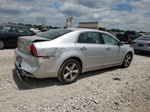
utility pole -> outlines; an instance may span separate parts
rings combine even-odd
[[[67,28],[71,28],[72,26],[72,24],[73,16],[70,16],[66,18],[66,26]]]
[[[42,25],[42,29],[43,31],[47,31],[48,30],[48,26],[47,19],[45,18],[43,18]]]
[[[43,28],[47,27],[47,21],[45,17],[44,20],[42,22],[42,26]]]

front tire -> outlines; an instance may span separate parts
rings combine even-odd
[[[5,47],[5,42],[2,40],[0,40],[0,50],[4,49]]]
[[[126,68],[130,66],[132,59],[133,56],[132,53],[127,53],[125,57],[121,66],[124,68]]]
[[[69,59],[65,61],[60,68],[58,75],[58,77],[59,81],[65,84],[69,84],[75,82],[81,73],[81,65],[77,60],[73,59]]]

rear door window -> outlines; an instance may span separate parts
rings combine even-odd
[[[15,27],[10,27],[12,28],[8,31],[11,33],[17,33],[17,28]]]
[[[17,31],[16,27],[10,26],[1,26],[0,29],[1,32],[8,33],[17,33]]]
[[[77,42],[79,43],[83,43],[96,44],[102,44],[103,43],[99,33],[97,32],[87,32],[80,34],[80,35]]]

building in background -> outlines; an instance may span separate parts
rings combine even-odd
[[[86,28],[93,29],[104,30],[104,32],[107,28],[107,24],[103,22],[79,22],[79,24],[78,28]]]

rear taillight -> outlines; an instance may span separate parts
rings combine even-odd
[[[37,53],[36,47],[32,44],[29,49],[29,51],[33,56],[37,57],[38,56]]]
[[[148,43],[148,46],[150,46],[150,43]]]
[[[131,37],[131,35],[126,36],[128,37],[129,40]]]
[[[17,42],[17,47],[19,47],[20,46],[19,39]]]

